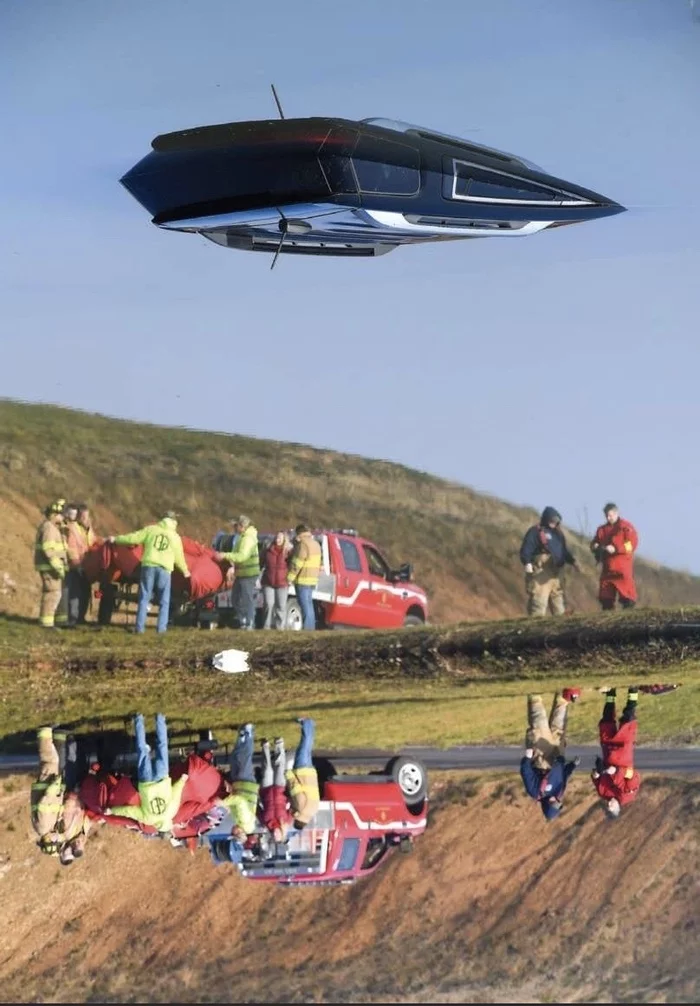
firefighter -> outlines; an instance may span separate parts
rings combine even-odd
[[[564,793],[570,776],[581,760],[577,757],[567,763],[564,758],[569,699],[575,700],[571,688],[555,694],[549,719],[541,695],[529,695],[527,700],[528,722],[525,745],[526,749],[520,765],[520,773],[527,793],[540,804],[544,817],[548,820],[554,819],[561,811]]]
[[[315,723],[313,719],[304,717],[297,720],[301,728],[301,737],[296,749],[293,765],[286,773],[288,794],[294,821],[294,827],[300,830],[309,823],[319,808],[320,795],[317,770],[314,768],[312,755],[315,732]]]
[[[167,629],[169,614],[172,570],[177,567],[187,579],[190,575],[183,551],[182,541],[177,531],[177,516],[173,511],[169,510],[164,512],[157,523],[149,525],[133,533],[108,537],[107,541],[115,544],[132,545],[143,544],[135,631],[142,634],[145,630],[148,607],[154,592],[158,595],[159,608],[157,626],[157,632],[164,633]]]
[[[66,543],[68,570],[65,581],[66,605],[69,625],[84,624],[91,598],[91,587],[82,570],[82,561],[86,552],[96,541],[88,506],[82,502],[66,507],[64,533]]]
[[[255,626],[255,590],[260,571],[260,567],[257,530],[247,515],[240,515],[237,520],[232,522],[239,537],[233,550],[229,552],[215,552],[214,557],[219,562],[227,561],[235,568],[232,601],[240,627],[247,630],[253,630]]]
[[[67,622],[67,616],[63,610],[59,611],[62,599],[62,589],[67,569],[67,552],[61,529],[64,519],[63,513],[66,500],[60,499],[47,506],[44,512],[45,518],[38,527],[35,542],[35,568],[40,573],[42,587],[41,592],[39,623],[43,628],[52,628]]]
[[[562,580],[560,574],[565,565],[570,565],[575,569],[579,568],[576,560],[569,550],[561,526],[561,516],[555,508],[548,506],[542,512],[539,523],[529,528],[524,537],[520,548],[520,560],[526,573],[527,613],[531,616],[545,616],[550,609],[553,615],[564,615],[566,610]]]
[[[47,726],[39,729],[37,736],[40,766],[37,780],[32,784],[30,794],[30,809],[32,825],[39,838],[38,845],[42,853],[59,857],[62,864],[67,865],[83,854],[90,823],[77,793],[76,752],[75,740],[67,744],[67,734]]]
[[[602,610],[613,610],[617,600],[621,608],[633,608],[637,599],[636,585],[633,574],[634,554],[638,546],[638,533],[630,522],[620,517],[618,507],[611,502],[606,504],[603,511],[607,522],[598,527],[595,536],[590,545],[597,562],[601,562],[601,568],[598,597]]]
[[[606,689],[604,709],[599,725],[599,734],[603,758],[597,758],[591,777],[598,794],[604,802],[606,814],[611,818],[619,817],[622,807],[636,799],[641,783],[640,775],[634,768],[634,746],[637,734],[636,710],[639,692],[637,686],[629,686],[627,700],[618,724],[616,717],[616,688]]]
[[[322,556],[321,547],[313,537],[308,527],[304,524],[298,524],[295,530],[295,540],[289,563],[288,583],[294,586],[301,610],[304,630],[315,630],[315,614],[312,594],[318,583],[321,569]]]

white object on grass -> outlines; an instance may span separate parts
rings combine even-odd
[[[212,659],[212,664],[214,668],[225,673],[239,673],[247,671],[250,669],[248,662],[249,652],[236,649],[229,649],[217,653]]]

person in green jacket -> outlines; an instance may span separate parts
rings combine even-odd
[[[253,526],[249,517],[241,514],[234,523],[234,528],[240,535],[234,550],[230,552],[216,552],[215,557],[218,562],[227,561],[235,567],[235,578],[233,590],[233,605],[241,628],[251,630],[255,628],[255,590],[260,571],[257,529]]]
[[[157,632],[162,633],[167,630],[169,615],[172,570],[175,566],[186,578],[190,577],[183,550],[182,541],[177,531],[177,515],[172,511],[166,511],[157,523],[149,525],[132,533],[109,537],[107,541],[114,544],[129,545],[143,545],[135,632],[142,634],[145,630],[148,607],[154,592],[158,595],[159,608],[157,626]]]
[[[137,714],[134,718],[134,725],[138,762],[137,773],[140,804],[136,806],[129,805],[111,808],[103,813],[130,818],[153,827],[161,833],[166,834],[172,832],[173,820],[179,808],[184,787],[189,775],[185,773],[174,784],[170,778],[169,766],[168,740],[166,718],[161,712],[156,717],[156,744],[155,757],[152,762],[150,748],[146,740],[144,718],[142,714]]]
[[[231,756],[230,779],[227,783],[228,795],[217,801],[229,810],[233,823],[231,835],[240,845],[241,851],[247,836],[255,832],[257,825],[257,809],[259,790],[259,785],[255,777],[253,762],[254,740],[254,728],[252,723],[245,723],[239,730],[237,739]]]

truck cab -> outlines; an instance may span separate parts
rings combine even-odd
[[[313,596],[319,626],[325,628],[381,629],[423,624],[427,621],[428,603],[426,592],[414,582],[410,563],[394,568],[376,545],[353,529],[314,530],[313,535],[321,547],[322,559],[321,574]],[[231,605],[231,590],[219,591],[215,598],[204,599],[198,606],[198,619],[201,624],[213,625],[229,621]],[[302,628],[301,610],[292,585],[288,597],[286,629]],[[274,532],[260,532],[258,537],[261,566],[267,548],[274,538]],[[220,531],[214,539],[217,550],[230,551],[232,537]],[[259,582],[256,600],[261,622],[264,602],[262,588]],[[294,531],[287,531],[288,540],[294,542]]]

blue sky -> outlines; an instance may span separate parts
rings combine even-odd
[[[0,88],[4,140],[0,168],[3,232],[0,248],[0,396],[68,405],[122,417],[296,441],[403,462],[515,502],[559,508],[570,527],[595,527],[609,498],[638,526],[644,555],[700,573],[700,474],[697,470],[700,276],[700,30],[685,0],[361,0],[346,5],[313,0],[251,4],[230,0],[62,0],[3,0],[0,4]],[[488,240],[408,247],[374,260],[348,261],[282,257],[271,274],[268,256],[220,249],[199,236],[161,232],[117,181],[124,171],[148,152],[153,135],[190,126],[276,115],[269,82],[275,82],[287,115],[391,116],[513,151],[572,181],[610,196],[632,208],[619,217],[515,240]],[[302,408],[312,387],[317,405]]]

